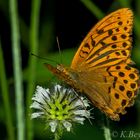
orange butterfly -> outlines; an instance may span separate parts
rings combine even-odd
[[[132,47],[131,42],[132,40],[130,36],[132,32],[133,20],[133,14],[131,10],[127,8],[123,8],[111,13],[105,17],[93,27],[82,42],[79,48],[74,57],[70,68],[65,67],[62,65],[58,65],[56,68],[49,64],[46,64],[47,68],[53,73],[68,84],[73,87],[76,91],[85,93],[89,98],[93,104],[97,107],[113,120],[117,121],[120,119],[119,114],[126,114],[125,108],[132,106],[137,94],[138,90],[138,85],[139,77],[138,70],[130,66],[133,62],[130,57]]]

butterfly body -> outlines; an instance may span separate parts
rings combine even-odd
[[[131,47],[132,49],[131,40],[132,42],[131,36],[133,20],[133,14],[131,10],[127,8],[123,8],[116,11],[110,14],[104,18],[93,27],[82,42],[79,48],[74,57],[70,68],[64,67],[63,65],[59,65],[56,67],[46,64],[49,70],[55,74],[58,77],[74,88],[76,91],[84,93],[88,96],[92,103],[113,120],[119,121],[119,115],[127,113],[124,108],[132,106],[135,98],[136,98],[138,90],[139,76],[138,70],[132,67],[133,62],[130,57],[131,53]]]

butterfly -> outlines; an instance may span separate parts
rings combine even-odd
[[[128,8],[122,8],[106,16],[93,27],[84,39],[81,44],[73,59],[70,67],[66,67],[61,64],[56,67],[49,64],[46,64],[47,67],[52,73],[79,92],[83,93],[91,100],[92,104],[98,108],[103,112],[111,119],[116,121],[120,121],[120,114],[125,114],[126,112],[125,108],[132,106],[136,97],[138,93],[139,85],[138,87],[139,81],[139,73],[137,69],[132,67],[133,62],[130,57],[131,53],[132,45],[132,41],[131,37],[133,24],[133,12]]]

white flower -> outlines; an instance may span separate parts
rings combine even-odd
[[[88,118],[89,120],[90,116],[90,111],[86,109],[89,105],[88,101],[84,98],[82,97],[78,97],[73,89],[69,89],[65,88],[60,85],[56,85],[51,89],[47,89],[40,87],[42,86],[37,86],[35,93],[32,98],[33,103],[31,104],[30,108],[34,109],[33,114],[32,112],[31,118],[42,118],[45,120],[46,124],[46,125],[50,127],[51,132],[56,132],[59,126],[63,129],[65,129],[68,131],[70,131],[74,122],[78,123],[83,124],[85,119]]]

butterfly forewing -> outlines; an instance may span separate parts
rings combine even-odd
[[[84,69],[85,65],[88,67],[94,67],[99,66],[101,67],[110,65],[114,65],[122,61],[124,61],[130,56],[131,46],[131,38],[130,36],[132,31],[133,17],[132,11],[127,8],[124,8],[112,13],[104,18],[91,29],[91,30],[81,44],[72,62],[71,67],[71,68],[76,69]]]

